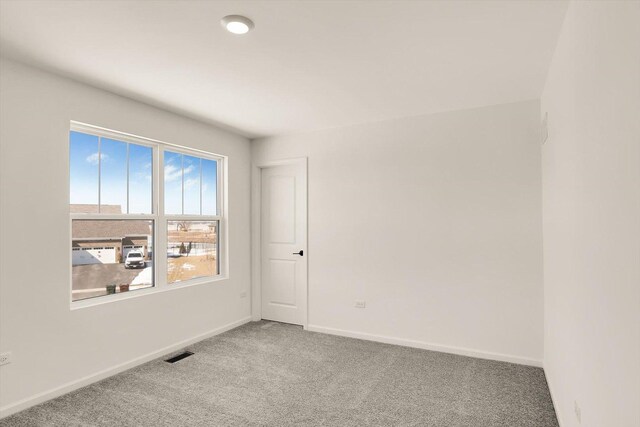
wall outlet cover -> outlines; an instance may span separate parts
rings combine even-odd
[[[356,300],[354,306],[357,308],[365,308],[366,306],[366,302],[363,300]]]
[[[8,352],[0,354],[0,365],[5,365],[11,363],[11,352]]]

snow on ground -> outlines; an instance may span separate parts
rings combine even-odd
[[[150,266],[145,268],[135,277],[131,283],[130,289],[144,286],[148,286],[149,284],[153,283],[153,268]]]

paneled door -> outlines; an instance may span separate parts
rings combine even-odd
[[[306,163],[299,162],[294,164],[288,164],[262,168],[261,173],[261,280],[262,318],[277,321],[300,325],[305,325],[307,312],[307,208]]]

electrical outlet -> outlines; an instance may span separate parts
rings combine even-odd
[[[365,308],[366,306],[366,302],[363,300],[355,300],[355,302],[354,307],[359,308]]]
[[[242,291],[240,294],[240,297],[243,298],[247,297],[247,293],[246,291]]]
[[[574,401],[574,410],[578,423],[581,423],[581,411],[580,407],[577,402],[578,401]]]
[[[5,365],[11,363],[11,352],[8,352],[0,354],[0,365]]]

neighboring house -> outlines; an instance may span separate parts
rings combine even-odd
[[[86,220],[84,221],[74,221],[72,229],[72,264],[77,265],[102,263],[102,264],[123,262],[128,252],[135,249],[141,251],[148,259],[152,250],[152,231],[149,221],[139,220]],[[91,213],[93,205],[71,205],[71,212]],[[102,213],[120,213],[120,205],[103,205],[101,209]],[[93,213],[98,212],[96,207]]]

